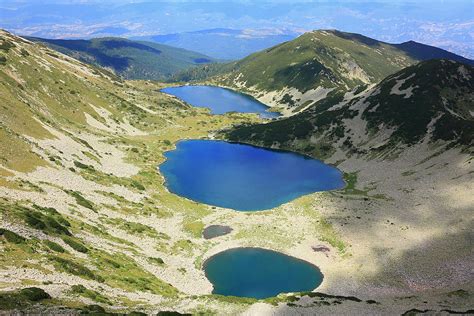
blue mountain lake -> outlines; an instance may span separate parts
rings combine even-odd
[[[242,144],[208,140],[187,140],[176,143],[176,149],[165,153],[166,161],[159,166],[160,171],[165,179],[166,185],[171,192],[198,202],[243,211],[253,211],[270,209],[304,195],[318,191],[323,191],[342,188],[344,184],[342,174],[337,168],[327,165],[320,161],[291,152],[271,150]]]
[[[278,117],[279,113],[266,111],[270,108],[248,95],[233,91],[229,89],[213,86],[191,86],[168,87],[161,90],[162,92],[175,96],[192,105],[198,107],[206,107],[210,109],[212,114],[223,114],[228,112],[259,113],[261,117],[268,118]]]
[[[213,293],[228,296],[250,297],[260,299],[276,296],[280,293],[292,292],[311,291],[320,285],[323,279],[323,275],[317,267],[305,261],[277,252],[260,248],[235,248],[217,254],[208,259],[204,264],[204,269],[206,276],[214,286]]]

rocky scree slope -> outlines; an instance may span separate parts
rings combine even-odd
[[[143,238],[151,238],[156,242],[171,239],[168,235],[144,224],[170,214],[164,202],[157,205],[153,196],[157,190],[144,188],[160,181],[156,173],[157,160],[142,156],[143,164],[150,164],[147,173],[126,159],[126,155],[133,155],[142,144],[139,138],[168,127],[179,128],[178,119],[190,115],[198,115],[192,109],[157,92],[160,86],[147,82],[126,82],[108,71],[85,64],[63,54],[0,30],[0,295],[0,310],[33,308],[34,304],[41,303],[41,307],[33,313],[54,313],[59,311],[47,311],[47,307],[58,306],[78,308],[97,303],[127,310],[132,306],[142,306],[142,300],[154,303],[157,310],[163,309],[160,302],[176,299],[181,291],[160,276],[164,270],[177,268],[172,265],[166,265],[153,248],[146,253],[129,240],[143,245]],[[155,147],[169,146],[171,142],[158,138],[153,141]],[[21,289],[34,284],[34,289]]]
[[[304,111],[293,116],[264,124],[246,124],[221,131],[220,137],[227,140],[304,153],[334,165],[344,172],[346,187],[342,190],[320,194],[328,198],[317,201],[317,209],[327,216],[338,232],[350,244],[351,254],[340,269],[348,271],[342,276],[339,272],[329,276],[327,268],[325,276],[334,282],[327,291],[360,297],[362,293],[370,293],[370,298],[376,301],[389,297],[395,297],[391,304],[405,307],[408,314],[421,311],[437,313],[472,313],[473,224],[472,215],[474,184],[473,144],[474,134],[474,67],[451,60],[428,60],[408,67],[387,77],[378,84],[366,90],[345,92],[336,90]],[[281,309],[282,314],[298,311],[303,313],[308,306],[308,298],[302,297],[292,301],[291,307]],[[419,300],[417,309],[406,308],[411,298]],[[463,298],[457,302],[448,303],[452,297]],[[375,313],[397,314],[392,311],[379,311]],[[444,301],[450,308],[442,307]],[[315,309],[322,305],[315,303]]]

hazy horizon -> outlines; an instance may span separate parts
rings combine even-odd
[[[129,38],[217,29],[231,29],[241,31],[240,37],[257,38],[272,35],[297,35],[307,31],[318,29],[335,29],[362,34],[386,42],[396,43],[412,40],[446,49],[469,58],[474,58],[474,1],[340,1],[336,2],[322,1],[268,1],[255,3],[250,1],[160,1],[156,2],[119,0],[115,1],[80,0],[74,1],[22,1],[2,0],[0,4],[2,8],[0,27],[21,35],[35,36],[49,38],[88,38],[106,36],[116,36]]]

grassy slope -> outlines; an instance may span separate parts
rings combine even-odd
[[[117,74],[129,79],[141,79],[164,80],[176,73],[192,66],[213,62],[214,59],[196,52],[155,43],[139,41],[133,41],[121,38],[99,38],[88,40],[60,40],[36,38],[30,38],[31,40],[44,43],[57,50],[85,62],[111,69]]]
[[[2,31],[0,35],[0,95],[2,99],[0,110],[1,137],[0,142],[0,215],[2,219],[0,234],[0,270],[5,273],[0,278],[2,309],[19,308],[37,308],[41,312],[59,305],[71,308],[83,308],[91,302],[119,310],[143,309],[147,311],[174,310],[209,313],[224,309],[232,313],[241,311],[254,301],[206,295],[211,292],[200,266],[217,242],[201,238],[202,227],[224,220],[234,223],[235,236],[229,236],[231,244],[243,244],[287,251],[297,243],[290,226],[281,227],[275,236],[272,222],[292,220],[287,208],[281,208],[272,213],[254,214],[252,227],[246,225],[247,214],[214,208],[184,199],[168,192],[156,168],[164,159],[164,152],[173,148],[173,144],[181,139],[207,137],[210,131],[231,125],[258,120],[257,116],[236,114],[211,116],[207,110],[190,108],[158,91],[163,85],[140,81],[127,82],[99,68],[92,67],[40,45],[32,43]],[[344,249],[344,244],[328,222],[319,233],[321,214],[301,207],[301,216],[308,217],[305,226],[299,225],[299,234],[324,238]],[[54,294],[53,298],[41,300],[41,306],[23,296],[19,289],[34,286]]]
[[[104,117],[97,113],[97,109],[109,112],[115,122],[120,125],[126,117],[132,124],[151,129],[164,126],[168,115],[165,110],[171,106],[178,110],[183,106],[170,100],[157,100],[145,90],[138,90],[110,74],[98,69],[90,68],[74,60],[6,33],[2,31],[0,41],[0,52],[4,62],[0,67],[0,95],[2,99],[0,146],[0,159],[5,168],[19,172],[32,171],[41,166],[63,169],[68,162],[61,155],[62,151],[56,148],[58,156],[41,148],[37,142],[57,139],[44,126],[63,132],[84,148],[85,156],[101,155],[81,138],[80,133],[87,131],[85,114],[108,126]],[[112,259],[112,254],[91,245],[84,246],[76,234],[84,229],[84,223],[76,220],[67,220],[54,209],[43,209],[36,206],[34,211],[26,206],[12,205],[13,201],[8,199],[0,199],[0,205],[2,220],[12,223],[24,223],[54,238],[61,238],[74,249],[79,252],[88,252],[90,257],[84,260],[64,250],[61,246],[45,252],[39,240],[22,239],[18,246],[5,248],[0,259],[2,267],[19,265],[26,260],[34,259],[45,263],[50,260],[57,270],[88,279],[97,280],[111,286],[131,290],[145,290],[167,296],[176,295],[176,289],[160,280],[137,264],[133,258],[123,256],[119,259]],[[45,192],[38,186],[28,182],[2,179],[1,184],[5,187],[27,191]],[[160,102],[160,114],[152,117],[142,109],[130,103],[130,95],[126,94],[132,94],[135,102]],[[92,209],[92,203],[83,198],[81,194],[74,192],[78,205]],[[135,186],[130,180],[124,180],[121,185],[127,185]],[[95,266],[94,273],[84,265]],[[104,231],[99,233],[115,240]],[[74,159],[74,168],[81,165]],[[81,156],[76,156],[76,160],[82,160]],[[119,244],[126,241],[116,239]],[[31,204],[24,200],[21,204]],[[71,167],[72,175],[76,171]],[[37,266],[22,265],[33,268]],[[130,282],[135,278],[138,282]]]
[[[235,64],[237,69],[235,74],[230,75],[229,80],[238,80],[245,83],[247,87],[255,86],[261,90],[278,90],[288,86],[294,87],[303,92],[320,85],[324,87],[344,86],[350,89],[362,84],[377,83],[390,74],[418,61],[431,58],[454,58],[454,54],[429,46],[418,44],[418,49],[412,47],[417,45],[394,45],[378,41],[356,34],[333,31],[316,31],[303,34],[294,40],[251,55]],[[353,70],[359,68],[366,76],[358,74]],[[469,60],[463,58],[464,62]]]
[[[202,262],[215,252],[239,245],[270,248],[316,263],[325,273],[324,291],[344,293],[353,288],[357,296],[371,297],[370,286],[380,287],[396,285],[406,294],[406,287],[398,276],[372,273],[386,266],[387,256],[380,261],[374,254],[361,252],[360,236],[388,236],[397,243],[391,246],[409,245],[412,234],[418,240],[428,228],[412,222],[408,231],[401,221],[373,232],[376,225],[385,225],[387,212],[395,216],[407,207],[393,207],[388,196],[373,191],[373,184],[364,184],[363,172],[346,174],[347,190],[312,194],[267,212],[243,213],[211,207],[184,199],[168,192],[156,168],[164,159],[163,153],[181,139],[207,137],[213,130],[259,121],[255,116],[235,114],[212,116],[204,109],[192,109],[157,91],[164,85],[149,82],[121,81],[109,73],[93,68],[53,51],[2,32],[0,44],[1,95],[4,102],[0,108],[1,131],[9,131],[1,137],[0,202],[1,229],[0,234],[1,306],[13,306],[39,313],[59,305],[77,309],[92,303],[117,311],[143,310],[153,314],[164,309],[206,314],[217,313],[235,314],[254,307],[252,300],[212,295],[201,269]],[[311,300],[311,305],[323,314],[358,313],[377,313],[398,314],[413,307],[420,307],[425,299],[417,297],[400,302],[391,298],[376,298],[380,305],[337,297],[325,301]],[[201,239],[202,227],[223,223],[232,227],[234,233],[212,240]],[[461,291],[462,297],[426,298],[429,308],[438,308],[437,302],[443,301],[443,306],[466,306],[470,296]],[[293,295],[266,300],[280,311],[296,308]],[[41,297],[41,305],[35,306],[35,299],[17,289],[33,287],[43,288],[52,298]],[[454,222],[450,212],[442,212],[453,232],[462,222]],[[330,253],[316,253],[310,247],[321,244],[330,249]],[[410,171],[412,176],[422,175],[425,164]],[[351,235],[350,229],[362,222],[362,231]],[[437,198],[426,193],[420,195],[425,201]],[[404,263],[420,262],[409,258]],[[382,249],[385,257],[390,251]]]
[[[414,62],[414,59],[388,44],[380,42],[376,45],[367,45],[365,40],[342,38],[339,33],[331,31],[315,31],[306,33],[291,41],[286,42],[253,54],[239,61],[227,64],[227,66],[218,72],[222,74],[221,82],[231,86],[236,85],[235,81],[243,83],[244,88],[254,88],[260,91],[272,91],[281,90],[287,87],[293,87],[303,92],[321,86],[329,88],[337,87],[352,88],[358,85],[378,82],[388,75]],[[180,78],[187,79],[185,74],[194,79],[199,79],[198,76],[190,76],[187,70]],[[190,69],[195,73],[196,69]],[[352,75],[348,75],[352,71]]]
[[[409,58],[387,44],[382,43],[377,47],[365,45],[359,41],[355,41],[342,38],[331,32],[325,31],[317,31],[303,34],[295,40],[281,44],[266,50],[253,54],[237,63],[237,71],[229,77],[229,80],[238,80],[245,83],[247,87],[255,86],[260,90],[280,90],[287,86],[294,87],[303,92],[320,85],[324,87],[345,86],[352,88],[358,85],[379,81],[389,74],[413,62],[413,59]],[[350,67],[360,67],[366,75],[367,79],[362,75],[358,76],[354,73],[353,78],[347,74]]]

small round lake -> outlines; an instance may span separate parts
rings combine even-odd
[[[223,225],[211,225],[209,226],[208,226],[204,229],[202,234],[205,239],[210,239],[226,235],[232,232],[233,229],[231,227]]]
[[[191,86],[182,86],[165,88],[160,91],[177,97],[190,104],[197,107],[205,107],[210,109],[212,114],[223,114],[229,112],[254,113],[259,113],[261,117],[268,118],[274,118],[279,116],[279,113],[268,111],[268,107],[251,96],[228,89],[214,86]]]
[[[220,253],[208,259],[204,265],[205,274],[214,287],[212,293],[229,296],[250,297],[260,299],[276,296],[280,293],[308,291],[311,291],[320,285],[323,279],[323,275],[317,267],[305,261],[277,252],[260,248],[235,248]]]
[[[166,161],[159,166],[160,171],[165,178],[166,185],[171,192],[199,202],[241,211],[253,211],[270,209],[304,195],[318,191],[323,191],[342,188],[344,184],[342,174],[337,168],[327,165],[320,161],[291,152],[271,150],[242,144],[208,140],[187,140],[176,143],[176,149],[165,153]]]

